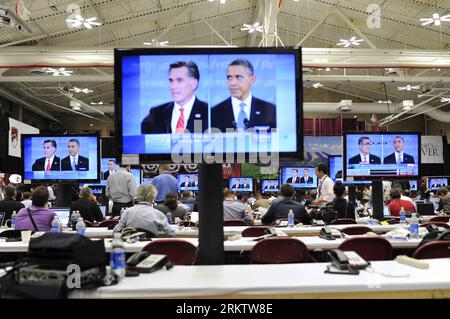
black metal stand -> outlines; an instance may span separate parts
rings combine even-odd
[[[372,183],[372,196],[373,218],[379,220],[380,220],[384,218],[384,213],[383,209],[384,201],[383,190],[382,181],[380,180],[374,180]]]
[[[74,184],[58,184],[58,187],[56,197],[56,206],[59,207],[71,207],[72,203],[72,196],[73,188]]]
[[[198,169],[199,175],[199,249],[198,253],[197,264],[204,265],[217,265],[224,264],[224,242],[223,219],[223,187],[222,164],[201,164]]]

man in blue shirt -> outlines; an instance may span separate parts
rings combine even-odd
[[[166,194],[170,192],[177,194],[178,192],[177,184],[177,179],[169,173],[170,169],[169,164],[161,164],[159,167],[159,172],[160,174],[153,179],[152,183],[157,189],[158,193],[155,199],[155,203],[160,203],[164,201]]]

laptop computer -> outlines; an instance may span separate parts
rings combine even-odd
[[[417,209],[417,213],[420,215],[435,215],[435,208],[434,203],[430,202],[416,202]]]
[[[50,209],[53,210],[59,218],[61,223],[64,226],[62,227],[67,227],[69,222],[70,210],[70,208],[68,207],[54,207]]]

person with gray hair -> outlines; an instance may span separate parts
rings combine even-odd
[[[258,128],[267,132],[276,127],[276,106],[273,104],[258,98],[252,95],[251,88],[256,81],[256,77],[252,63],[245,59],[237,59],[228,64],[226,75],[228,88],[231,96],[213,107],[211,111],[211,115],[212,127],[224,132],[228,129],[236,129],[240,131],[246,131],[250,128]]]
[[[71,209],[71,213],[74,211],[78,211],[83,219],[93,223],[103,221],[104,217],[101,211],[99,206],[94,202],[89,199],[92,194],[91,188],[86,186],[81,188],[79,194],[79,199],[72,204]]]
[[[157,236],[159,232],[164,232],[167,236],[174,237],[176,232],[169,225],[167,217],[160,211],[152,207],[153,204],[158,192],[154,186],[150,184],[142,184],[138,187],[137,194],[137,199],[138,203],[132,207],[125,210],[117,225],[114,228],[114,232],[119,232],[126,227],[131,227],[149,232]]]

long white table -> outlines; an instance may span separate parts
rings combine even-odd
[[[117,285],[102,287],[95,290],[77,290],[70,294],[71,298],[201,298],[209,297],[234,298],[392,298],[450,298],[450,258],[425,260],[431,265],[429,269],[420,269],[398,263],[394,261],[378,261],[372,262],[372,268],[377,272],[361,271],[359,275],[324,274],[327,263],[290,264],[274,265],[232,265],[210,266],[176,266],[169,270],[162,269],[150,274],[142,274],[137,277],[127,277]]]
[[[108,228],[106,227],[87,227],[85,231],[85,236],[89,238],[105,238],[112,237],[112,230],[108,230]],[[76,233],[76,231],[68,230],[69,229],[62,231],[65,233]],[[1,238],[1,233],[6,230],[8,230],[8,228],[2,228],[4,229],[0,229],[0,236]]]

